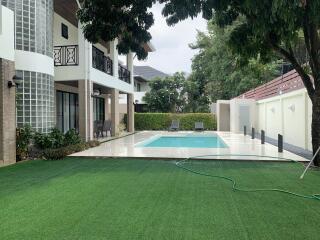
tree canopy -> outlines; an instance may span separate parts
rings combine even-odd
[[[79,21],[83,24],[83,31],[86,38],[90,41],[95,43],[101,40],[108,42],[117,38],[119,39],[118,46],[118,51],[121,53],[126,54],[130,51],[136,52],[138,59],[145,59],[148,54],[143,47],[143,44],[151,40],[151,33],[148,31],[154,22],[153,14],[149,10],[156,1],[150,0],[144,0],[140,1],[132,0],[80,0],[82,8],[78,12]]]
[[[241,55],[230,50],[230,48],[227,43],[234,28],[236,28],[242,21],[238,21],[228,27],[222,28],[213,22],[211,20],[208,24],[208,33],[198,32],[197,43],[190,45],[194,49],[198,49],[199,53],[194,56],[192,63],[192,73],[190,79],[196,82],[201,83],[203,92],[210,97],[211,101],[215,101],[219,99],[230,99],[270,80],[279,75],[280,71],[280,61],[273,60],[268,62],[264,62],[259,58],[250,58],[246,64],[240,62]]]
[[[183,112],[183,108],[185,104],[184,87],[185,81],[186,81],[185,77],[183,73],[176,73],[172,76],[161,78],[156,78],[152,80],[149,84],[150,88],[150,91],[146,93],[145,97],[143,99],[146,103],[149,111],[154,112],[165,112],[163,113],[171,112],[175,113],[176,112]]]

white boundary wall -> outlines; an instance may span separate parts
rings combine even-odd
[[[312,151],[311,138],[312,105],[305,89],[301,89],[292,92],[277,96],[257,101],[256,110],[256,121],[255,126],[258,131],[265,130],[266,136],[277,140],[277,134],[282,134],[284,138],[284,142]]]

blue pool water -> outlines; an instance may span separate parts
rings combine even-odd
[[[168,147],[189,148],[226,148],[227,146],[221,138],[217,136],[161,136],[149,141],[146,142],[141,146],[146,147]]]

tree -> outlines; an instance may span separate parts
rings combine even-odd
[[[151,90],[147,93],[143,99],[146,103],[149,111],[154,112],[182,112],[185,102],[185,96],[183,91],[183,87],[186,80],[183,73],[176,73],[172,76],[161,78],[156,78],[149,83]]]
[[[119,39],[118,48],[119,53],[126,54],[130,51],[132,51],[136,53],[139,60],[146,58],[148,54],[143,47],[143,44],[151,40],[151,35],[148,31],[153,24],[154,20],[152,13],[148,12],[149,9],[155,1],[153,0],[140,1],[130,0],[80,0],[81,8],[78,12],[78,17],[83,26],[83,30],[85,38],[94,43],[98,42],[100,40],[107,42],[111,41],[117,38]]]
[[[180,21],[190,17],[194,17],[202,12],[203,17],[207,19],[213,19],[219,26],[224,27],[230,25],[240,17],[244,17],[245,21],[232,31],[229,42],[229,44],[235,52],[239,53],[244,60],[259,56],[263,59],[269,59],[273,51],[279,54],[289,61],[300,76],[306,88],[313,105],[312,126],[312,141],[314,154],[320,145],[320,37],[319,33],[320,27],[320,17],[319,13],[320,5],[320,0],[261,0],[258,2],[254,0],[241,1],[229,0],[218,0],[214,1],[208,0],[201,1],[185,0],[161,0],[159,1],[166,4],[163,11],[169,25],[173,25]],[[300,32],[302,32],[303,39],[305,44],[308,58],[308,62],[302,62],[295,53],[294,48],[298,41]],[[320,164],[320,156],[315,161],[316,166]]]
[[[268,81],[279,74],[280,65],[280,61],[272,61],[267,63],[263,62],[259,59],[250,59],[247,64],[242,64],[239,60],[239,54],[232,52],[227,43],[231,33],[235,27],[241,23],[241,20],[225,28],[221,28],[211,21],[208,22],[208,33],[199,32],[197,38],[197,42],[191,45],[191,48],[199,50],[199,53],[194,56],[192,63],[192,71],[191,78],[198,82],[200,81],[203,86],[202,88],[206,95],[213,101],[220,99],[230,99],[239,95],[246,91],[251,89]]]

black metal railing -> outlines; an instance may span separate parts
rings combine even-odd
[[[93,46],[92,47],[92,66],[96,69],[106,73],[110,75],[113,75],[113,62],[110,57],[104,55],[104,52]]]
[[[67,45],[65,46],[54,46],[54,66],[77,66],[79,63],[79,56],[78,45]]]
[[[130,84],[131,84],[130,78],[130,74],[131,74],[129,70],[124,67],[120,64],[119,65],[118,72],[119,75],[119,79]]]

